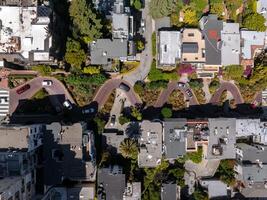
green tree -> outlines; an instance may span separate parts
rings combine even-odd
[[[138,153],[138,151],[137,142],[132,139],[128,138],[127,138],[125,139],[121,142],[121,143],[119,147],[120,152],[124,158],[131,159],[135,159],[133,160],[137,159]]]
[[[162,107],[161,114],[164,118],[171,118],[172,116],[172,110],[170,108],[164,107],[163,109]]]
[[[218,3],[211,3],[210,6],[210,13],[214,14],[218,14],[217,15],[219,18],[223,16],[222,15],[224,11],[224,6],[222,2]]]
[[[130,119],[125,116],[121,115],[119,118],[119,123],[122,125],[126,123],[129,123],[130,121]]]
[[[220,164],[215,174],[215,176],[220,178],[220,180],[229,185],[233,185],[235,182],[235,174],[234,170],[235,160],[222,160],[221,159]]]
[[[220,87],[220,83],[218,79],[213,79],[209,85],[209,90],[211,94],[214,94],[216,90]]]
[[[140,10],[142,8],[142,4],[141,0],[134,0],[133,5],[136,10]]]
[[[183,23],[188,26],[197,26],[198,24],[198,19],[196,11],[194,10],[189,6],[185,6],[183,10],[184,14],[184,19]]]
[[[47,76],[51,75],[52,71],[53,71],[51,67],[47,65],[36,65],[38,66],[34,66],[33,65],[32,70],[39,72],[42,76]]]
[[[191,79],[189,83],[190,87],[193,89],[201,89],[203,86],[203,81],[200,79]]]
[[[76,69],[81,69],[81,65],[85,62],[86,58],[86,55],[79,42],[74,40],[70,38],[68,38],[66,46],[65,61],[71,65],[71,67],[78,68]]]
[[[155,56],[156,56],[156,50],[157,52],[156,48],[156,44],[157,46],[156,41],[156,36],[157,38],[156,33],[157,32],[153,32],[152,35],[151,39],[152,41],[152,55]]]
[[[90,75],[95,74],[99,74],[100,72],[101,71],[99,66],[88,66],[84,68],[83,69],[83,73],[88,74],[92,74]]]
[[[72,0],[69,9],[69,13],[72,20],[73,26],[73,31],[78,34],[79,37],[86,43],[90,42],[101,37],[101,31],[102,27],[101,20],[100,18],[99,20],[96,14],[92,9],[93,6],[89,4],[87,0]]]
[[[95,117],[94,119],[94,123],[95,122],[97,126],[97,130],[99,134],[102,134],[103,133],[106,122],[100,118],[99,117]]]
[[[135,107],[132,107],[131,114],[131,116],[135,118],[136,120],[141,121],[142,119],[142,115],[140,111],[138,111],[140,110]]]
[[[248,29],[251,30],[256,31],[260,31],[262,32],[266,30],[265,22],[265,18],[260,14],[256,13],[250,13],[246,15],[243,20],[243,26]]]
[[[174,10],[176,3],[177,3],[176,0],[151,0],[149,6],[150,11],[150,15],[155,19],[160,18],[167,16],[169,16]]]
[[[193,199],[196,200],[208,200],[209,199],[208,196],[207,192],[204,191],[202,187],[198,187],[194,190],[196,191],[193,193]]]
[[[145,46],[144,42],[140,40],[139,39],[136,43],[137,50],[140,51],[144,50]]]

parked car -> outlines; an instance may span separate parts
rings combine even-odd
[[[63,106],[70,110],[72,109],[72,106],[70,101],[69,100],[65,100],[63,103]]]
[[[113,126],[115,125],[116,121],[116,115],[112,115],[111,118],[111,120],[110,125]]]
[[[93,108],[86,108],[88,109],[83,109],[82,112],[84,114],[92,114],[96,112],[97,111]]]
[[[191,91],[189,90],[191,89],[187,89],[185,92],[189,97],[189,98],[193,97],[193,95]]]
[[[50,80],[43,80],[42,82],[42,86],[49,86],[53,85],[53,82]]]
[[[178,87],[182,87],[182,88],[186,87],[185,83],[181,82],[178,82]]]
[[[23,86],[16,91],[18,95],[19,94],[20,94],[24,92],[29,89],[30,89],[30,85],[28,84],[27,84]]]
[[[140,23],[142,32],[145,32],[145,20],[143,19],[142,18]]]
[[[130,87],[124,83],[121,83],[119,86],[119,88],[125,91],[126,92],[128,92],[130,89]]]

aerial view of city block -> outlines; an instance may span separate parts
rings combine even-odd
[[[0,0],[0,200],[209,200],[262,200],[267,199],[267,0],[46,0]]]

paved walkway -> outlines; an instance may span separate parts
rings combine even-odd
[[[210,100],[212,96],[209,90],[209,85],[211,81],[209,80],[211,79],[203,79],[203,88],[202,89],[205,94],[206,103],[208,103]]]

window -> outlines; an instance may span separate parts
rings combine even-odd
[[[195,57],[195,60],[198,60],[198,57]]]
[[[167,52],[167,45],[164,45],[164,52]]]

